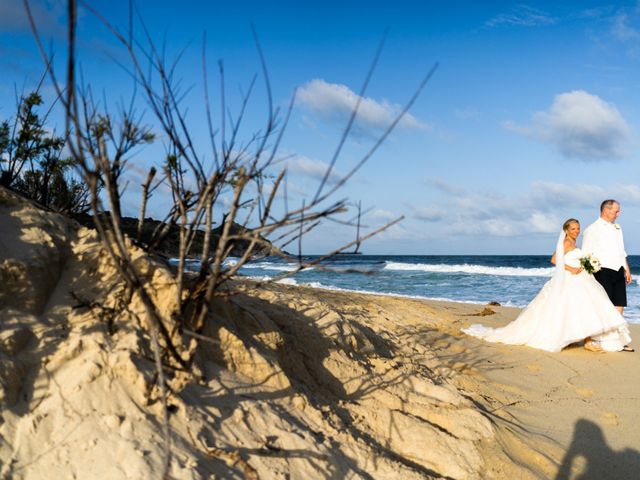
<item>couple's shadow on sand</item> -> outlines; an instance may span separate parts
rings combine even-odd
[[[601,429],[597,424],[585,419],[581,419],[576,422],[572,442],[565,454],[555,480],[588,480],[627,479],[636,478],[640,469],[640,451],[629,448],[619,451],[615,451],[609,447]],[[572,472],[573,467],[580,470],[580,474]],[[579,462],[583,464],[584,468],[579,468]]]

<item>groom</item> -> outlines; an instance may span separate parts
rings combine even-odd
[[[600,209],[600,218],[593,223],[585,230],[583,238],[582,249],[585,253],[592,253],[600,262],[602,269],[593,275],[604,288],[613,304],[621,314],[627,304],[626,285],[631,283],[632,279],[624,244],[622,231],[619,224],[614,223],[620,214],[620,204],[616,200],[608,199],[602,202]]]

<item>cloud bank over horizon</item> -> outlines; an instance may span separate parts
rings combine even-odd
[[[600,202],[606,198],[615,198],[621,202],[622,208],[640,206],[640,187],[634,184],[613,184],[606,187],[592,184],[572,184],[549,181],[532,181],[528,188],[517,195],[506,195],[488,191],[471,191],[433,179],[426,182],[446,196],[446,200],[437,204],[413,209],[413,218],[439,226],[446,235],[469,236],[514,237],[533,234],[549,234],[559,232],[565,217],[572,216],[578,218],[583,215],[582,221],[589,223],[597,218]],[[621,223],[630,222],[631,218],[621,217]]]

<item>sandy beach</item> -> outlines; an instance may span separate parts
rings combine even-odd
[[[514,319],[519,310],[511,308],[348,293],[285,285],[244,282],[231,286],[234,295],[216,300],[200,344],[184,342],[198,353],[193,373],[166,369],[170,388],[171,479],[224,478],[299,479],[316,478],[410,479],[427,478],[483,479],[524,478],[633,478],[640,465],[638,422],[638,353],[595,354],[578,347],[552,354],[523,347],[488,344],[460,333],[461,328],[478,321],[495,327]],[[139,301],[134,297],[123,311],[116,309],[122,285],[94,233],[59,215],[44,212],[31,203],[0,190],[0,322],[0,477],[13,479],[80,478],[87,479],[158,478],[164,456],[161,412],[147,330]],[[132,246],[130,251],[158,304],[170,312],[173,284],[166,266]],[[632,326],[633,339],[640,339],[640,328]]]
[[[640,467],[640,438],[636,426],[640,418],[637,406],[640,391],[635,379],[640,363],[637,353],[598,354],[589,352],[577,345],[568,348],[559,353],[550,353],[529,348],[488,343],[459,334],[459,329],[477,321],[493,327],[504,325],[516,317],[519,309],[489,307],[497,313],[491,316],[471,317],[476,313],[467,304],[437,304],[450,316],[451,322],[441,324],[441,342],[434,351],[440,360],[458,372],[454,383],[499,425],[502,446],[512,459],[541,478],[633,478]],[[540,454],[520,456],[520,441],[535,449]],[[630,325],[635,345],[640,335],[640,325]]]
[[[368,316],[358,315],[360,322],[369,317],[371,329],[390,329],[405,349],[426,350],[433,356],[425,365],[436,365],[434,371],[446,378],[490,420],[495,429],[495,437],[502,451],[513,463],[515,478],[584,478],[632,478],[640,465],[640,436],[636,428],[640,417],[637,407],[640,389],[635,379],[640,363],[640,357],[633,353],[598,354],[586,351],[579,345],[570,347],[559,353],[550,353],[525,347],[486,343],[460,333],[460,329],[477,321],[493,327],[504,325],[516,317],[520,309],[448,302],[411,300],[400,298],[302,290],[304,296],[319,298],[324,302],[342,305],[351,304],[353,310],[363,309],[369,312]],[[507,475],[501,460],[492,466],[492,451],[482,450],[485,467],[484,475]],[[640,338],[640,325],[630,325],[633,338]],[[495,311],[494,315],[481,315],[485,307]]]

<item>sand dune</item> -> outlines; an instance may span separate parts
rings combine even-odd
[[[171,479],[223,478],[314,478],[417,479],[551,478],[561,471],[601,468],[605,453],[626,468],[635,461],[638,435],[631,430],[637,423],[637,356],[628,354],[597,355],[574,349],[553,355],[524,348],[489,345],[460,335],[459,328],[473,321],[479,306],[323,291],[285,285],[260,287],[248,282],[235,284],[236,296],[217,301],[204,333],[211,339],[200,343],[193,376],[169,369],[172,440]],[[162,469],[163,443],[161,412],[143,309],[134,296],[121,311],[123,286],[93,232],[0,189],[0,477],[17,479],[76,478],[90,479],[157,478]],[[174,307],[175,291],[168,269],[132,246],[131,251],[152,295],[166,315]],[[490,322],[501,323],[515,316],[514,309],[498,308]],[[574,437],[574,431],[602,433],[588,441]]]

